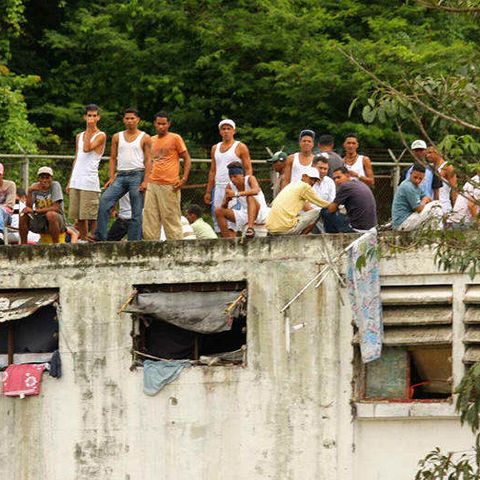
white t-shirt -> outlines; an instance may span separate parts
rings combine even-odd
[[[319,182],[317,181],[313,186],[315,193],[321,198],[329,202],[333,202],[336,195],[336,186],[334,181],[330,177],[326,176]],[[315,205],[311,206],[315,209],[319,209],[321,208]]]
[[[100,192],[100,185],[98,173],[99,164],[104,151],[104,147],[100,154],[94,151],[84,152],[84,131],[79,135],[76,160],[73,168],[69,186],[71,188],[89,191]],[[102,132],[98,132],[90,138],[92,142],[98,135],[106,135]]]
[[[468,207],[469,202],[467,198],[459,194],[457,197],[456,201],[449,219],[448,221],[451,223],[463,223],[467,224],[472,222],[473,218]],[[469,196],[476,200],[480,200],[480,176],[476,174],[470,181],[465,184],[463,188],[463,192],[467,197]]]

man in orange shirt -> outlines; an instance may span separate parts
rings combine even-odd
[[[144,209],[143,224],[143,239],[148,240],[159,240],[161,228],[163,224],[167,240],[178,240],[183,239],[183,234],[181,220],[180,189],[188,180],[191,164],[191,159],[185,144],[181,136],[175,133],[169,132],[170,123],[168,114],[164,112],[157,112],[154,117],[154,126],[158,135],[152,137],[152,149],[151,153],[152,165],[150,175],[146,180],[147,186]],[[180,158],[184,159],[183,177],[180,179]]]

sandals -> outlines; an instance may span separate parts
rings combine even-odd
[[[252,227],[248,227],[245,232],[245,237],[249,239],[256,237],[255,236],[255,231]]]

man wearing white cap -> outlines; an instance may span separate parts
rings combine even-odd
[[[21,243],[23,244],[27,243],[28,235],[29,230],[35,233],[49,233],[52,238],[52,243],[59,243],[59,234],[65,230],[65,218],[63,208],[63,198],[62,189],[60,185],[57,181],[53,181],[53,171],[49,166],[44,166],[38,169],[37,181],[28,189],[26,207],[22,210],[19,224]]]
[[[270,234],[285,234],[296,235],[310,232],[317,220],[320,214],[320,210],[313,209],[306,211],[302,211],[306,202],[316,205],[322,208],[330,206],[330,203],[318,197],[312,187],[319,180],[320,176],[318,170],[313,167],[305,167],[302,174],[301,181],[290,183],[283,188],[272,203],[271,208],[266,220],[266,225],[267,229]]]
[[[14,182],[8,180],[4,180],[4,166],[0,162],[0,244],[3,243],[3,235],[5,226],[10,223],[16,198],[16,186]]]
[[[426,169],[425,176],[420,186],[421,189],[424,195],[429,197],[435,200],[439,200],[439,190],[443,184],[442,179],[434,175],[434,168],[431,166],[426,158],[427,145],[425,141],[418,139],[411,143],[411,149],[416,163],[423,165]],[[405,179],[409,179],[414,165],[409,167],[401,181]]]
[[[252,175],[253,171],[248,147],[243,143],[235,140],[236,125],[234,121],[230,119],[223,119],[218,125],[220,134],[222,141],[217,144],[212,146],[211,153],[211,165],[208,177],[207,189],[204,198],[205,203],[212,206],[212,214],[214,221],[215,231],[220,231],[215,215],[215,209],[221,207],[224,199],[226,187],[230,181],[227,168],[228,164],[235,162],[241,162],[246,175]]]

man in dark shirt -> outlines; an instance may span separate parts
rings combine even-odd
[[[351,178],[347,167],[339,167],[333,173],[333,178],[337,186],[337,193],[335,199],[327,208],[322,210],[322,216],[326,233],[344,233],[368,230],[376,226],[377,222],[376,207],[376,203],[370,188],[362,182]],[[346,216],[339,214],[338,209],[340,205],[344,205],[347,213]]]
[[[328,176],[332,178],[334,170],[344,165],[344,161],[342,159],[337,153],[333,151],[334,145],[334,137],[328,134],[324,134],[319,137],[318,145],[320,152],[326,154],[328,157],[329,168],[328,172]]]

